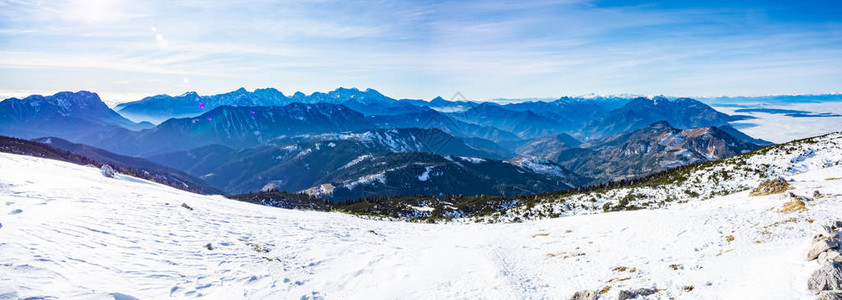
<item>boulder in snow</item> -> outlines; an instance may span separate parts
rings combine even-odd
[[[822,291],[837,290],[842,289],[842,263],[837,263],[833,263],[825,264],[819,269],[813,272],[808,281],[808,289],[817,293]]]
[[[793,201],[798,200],[798,201],[807,202],[812,201],[813,199],[809,197],[797,195],[795,193],[791,192],[789,192],[785,197]]]
[[[797,199],[792,199],[792,200],[784,204],[781,209],[778,210],[778,212],[785,213],[793,213],[804,212],[808,210],[804,201]]]
[[[639,296],[647,296],[653,294],[657,292],[657,290],[649,288],[639,288],[641,289],[633,290],[621,290],[618,295],[618,300],[622,300],[633,299]]]
[[[103,176],[107,177],[112,178],[115,176],[116,172],[112,167],[106,164],[103,164],[100,169]]]
[[[838,251],[832,250],[827,250],[829,251],[822,252],[818,257],[818,262],[823,265],[824,264],[829,263],[838,262],[842,263],[842,253],[841,255]]]
[[[820,231],[819,234],[824,237],[831,238],[836,238],[837,234],[837,231],[832,228],[831,226],[824,225],[820,227]]]
[[[839,241],[835,239],[821,239],[814,242],[810,249],[808,251],[807,256],[807,260],[813,260],[817,259],[820,254],[828,250],[838,248]]]
[[[842,229],[842,220],[837,220],[832,222],[831,222],[830,226],[835,230],[839,230]]]
[[[595,291],[589,290],[583,290],[575,293],[573,295],[570,299],[571,300],[596,300],[597,298],[597,294]]]
[[[782,193],[790,189],[790,185],[784,178],[779,177],[774,179],[766,181],[762,183],[756,188],[750,192],[749,196],[761,196],[766,195],[777,194]]]
[[[818,299],[821,300],[842,300],[842,291],[823,291],[819,293]]]

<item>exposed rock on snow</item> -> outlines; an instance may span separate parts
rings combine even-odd
[[[106,164],[103,164],[100,169],[103,176],[107,177],[112,178],[114,177],[116,172],[115,171],[112,167]]]
[[[842,300],[842,291],[822,291],[819,295],[818,299],[821,300]]]
[[[838,248],[839,244],[839,241],[835,239],[821,239],[814,242],[810,249],[808,251],[807,256],[807,260],[814,260],[818,258],[820,254],[828,250]]]
[[[819,299],[838,299],[842,300],[842,263],[842,255],[837,251],[831,249],[839,249],[839,242],[836,238],[838,235],[837,229],[839,229],[840,221],[832,221],[830,226],[821,226],[820,232],[814,239],[814,243],[808,254],[808,260],[811,260],[812,255],[817,253],[818,261],[823,267],[813,272],[808,281],[808,289],[819,294]]]
[[[787,195],[788,198],[792,200],[798,200],[808,202],[814,200],[810,198],[811,197],[796,195],[795,193],[791,192],[790,191]]]
[[[818,257],[818,262],[823,265],[829,263],[838,262],[842,263],[842,253],[841,255],[838,251],[830,250],[820,254]]]
[[[808,289],[817,293],[821,291],[836,290],[842,290],[842,263],[835,263],[825,264],[819,269],[813,272],[808,281]]]
[[[641,289],[631,290],[623,290],[619,291],[617,298],[618,300],[622,300],[633,299],[639,296],[647,296],[653,294],[657,292],[657,290],[649,288],[639,288]]]
[[[821,228],[819,233],[820,235],[829,239],[836,238],[838,234],[831,226],[824,225],[819,228]]]
[[[597,294],[595,291],[589,290],[582,290],[584,291],[579,291],[573,294],[573,296],[569,299],[572,300],[596,300],[597,298]]]
[[[801,212],[809,210],[808,209],[803,201],[795,199],[794,199],[789,202],[785,203],[781,209],[777,210],[782,213],[794,213]]]
[[[757,188],[753,189],[750,193],[751,196],[762,196],[766,195],[782,193],[790,189],[790,185],[784,178],[779,177],[774,179],[766,181],[760,184]]]

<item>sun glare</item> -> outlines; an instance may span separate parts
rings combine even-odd
[[[68,2],[68,11],[71,12],[68,16],[69,19],[73,21],[87,23],[100,23],[110,21],[115,19],[118,17],[117,10],[117,1],[111,0],[72,0]]]

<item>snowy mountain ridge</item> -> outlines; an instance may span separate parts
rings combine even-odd
[[[271,141],[272,144],[300,143],[305,142],[309,143],[339,141],[355,141],[361,143],[373,151],[384,152],[439,152],[443,150],[446,152],[457,146],[466,150],[457,151],[457,153],[470,153],[474,155],[480,154],[486,156],[494,156],[490,153],[486,153],[476,150],[470,151],[471,147],[467,145],[460,139],[435,128],[426,129],[412,128],[393,128],[389,129],[378,129],[354,132],[344,132],[317,134],[308,134],[288,137],[284,136]]]
[[[687,129],[678,129],[663,121],[650,124],[643,128],[632,130],[601,138],[588,141],[578,146],[572,137],[552,136],[537,140],[517,149],[519,156],[535,156],[551,160],[579,175],[595,178],[600,182],[639,177],[680,166],[719,159],[757,149],[760,145],[744,141],[717,127],[703,127]]]
[[[439,223],[444,222],[468,223],[479,222],[520,222],[526,220],[599,213],[603,212],[660,208],[679,203],[702,200],[743,191],[756,187],[760,182],[780,176],[787,178],[804,172],[821,169],[842,164],[842,133],[833,133],[822,136],[771,146],[717,161],[713,161],[679,167],[642,177],[540,194],[522,193],[511,196],[496,196],[486,193],[460,195],[412,194],[417,196],[400,196],[365,199],[360,202],[336,207],[340,210],[369,218]],[[507,162],[530,172],[565,175],[564,169],[548,160],[521,157]],[[576,176],[557,177],[571,186]],[[425,168],[413,166],[415,175],[424,175]],[[432,173],[418,178],[434,178]],[[473,165],[459,162],[459,166]]]
[[[488,221],[499,221],[576,215],[607,211],[655,208],[662,207],[673,203],[704,199],[735,193],[756,187],[763,181],[777,177],[790,178],[795,175],[842,164],[842,131],[763,148],[748,153],[737,155],[720,160],[690,166],[666,172],[638,185],[622,188],[606,189],[560,196],[546,195],[536,197],[536,202],[526,206],[519,206],[482,219]]]

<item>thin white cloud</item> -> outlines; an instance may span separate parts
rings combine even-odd
[[[0,2],[0,39],[11,41],[0,46],[0,88],[12,89],[21,84],[33,84],[55,70],[75,70],[79,75],[65,81],[63,86],[83,86],[97,90],[124,90],[127,84],[116,84],[128,77],[150,93],[188,89],[219,92],[241,86],[270,86],[309,90],[351,85],[392,91],[396,97],[429,98],[459,90],[473,98],[516,97],[598,93],[677,94],[722,93],[747,93],[761,89],[785,88],[794,90],[838,89],[838,71],[842,34],[839,25],[782,24],[738,16],[757,14],[753,11],[701,9],[657,10],[651,6],[603,7],[591,1],[570,0],[469,2],[357,1],[275,1],[221,2],[191,1],[97,1]],[[86,11],[88,7],[92,13],[63,18],[69,10]]]
[[[189,72],[185,72],[163,65],[150,64],[142,62],[136,62],[124,60],[114,57],[105,57],[98,55],[57,55],[50,53],[28,52],[20,52],[0,51],[0,68],[31,68],[45,70],[52,68],[62,68],[82,70],[87,69],[101,69],[118,71],[137,72],[155,74],[169,74],[178,75],[183,73],[206,76],[225,76],[218,70],[192,70]]]

